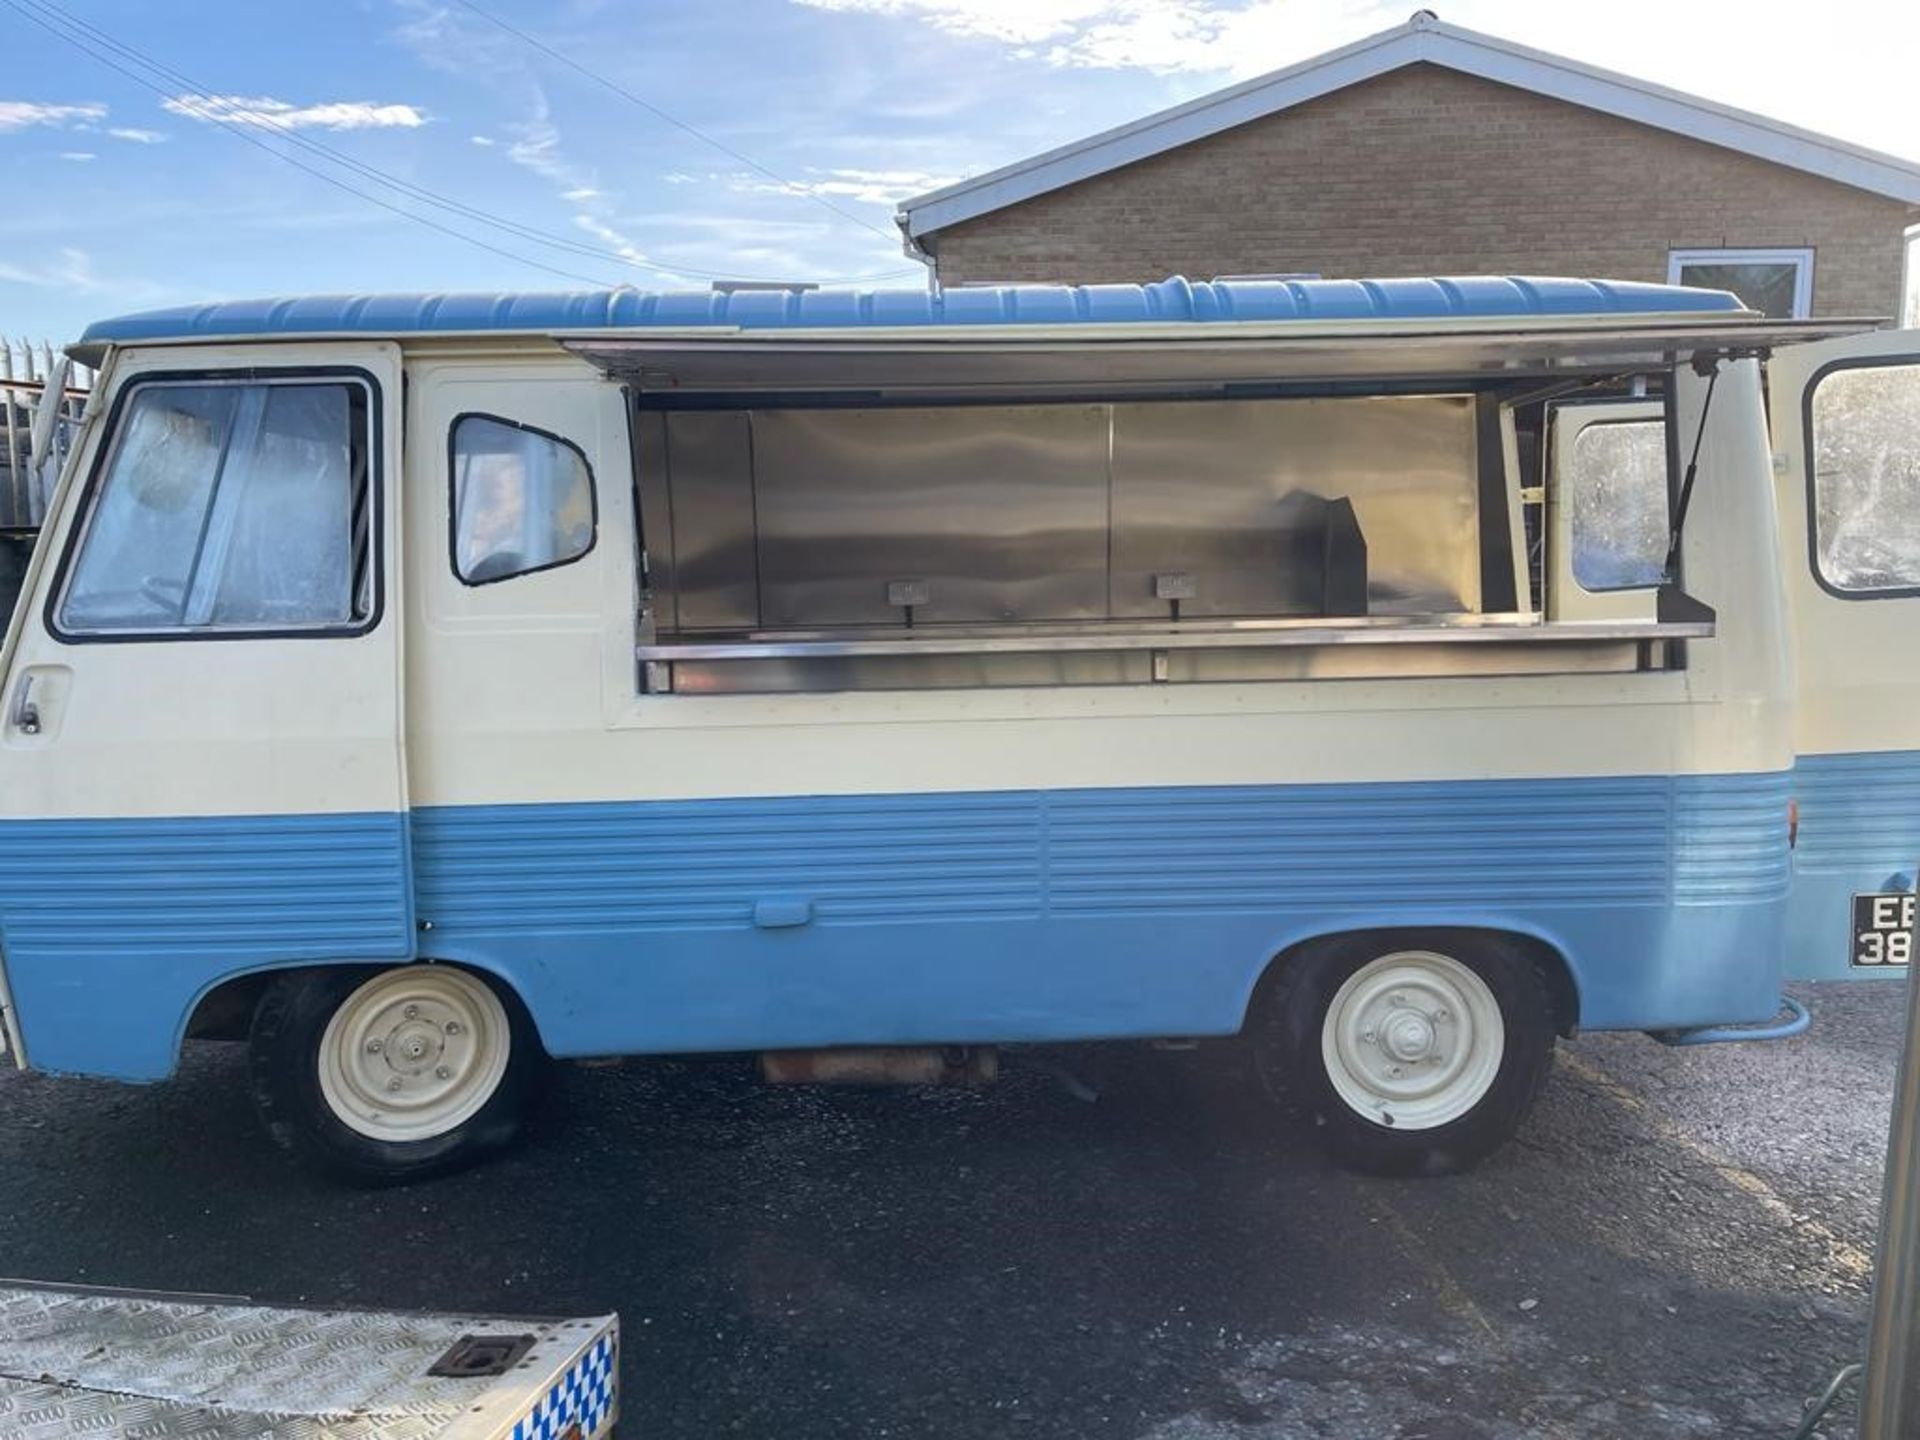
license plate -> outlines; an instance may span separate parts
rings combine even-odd
[[[1909,966],[1913,947],[1913,933],[1916,917],[1916,895],[1912,893],[1854,894],[1851,963],[1854,968],[1875,969]]]

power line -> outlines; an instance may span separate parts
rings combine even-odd
[[[833,213],[889,241],[898,241],[898,236],[792,181],[745,153],[685,121],[489,11],[472,0],[453,0],[459,5],[552,59],[652,115],[690,135],[778,184],[783,190],[813,201]]]
[[[345,192],[429,228],[493,253],[565,278],[607,285],[605,279],[559,268],[501,248],[372,195],[308,165],[262,139],[240,124],[223,118],[200,100],[211,93],[205,85],[45,0],[3,0],[8,5],[48,31],[170,102],[176,110],[222,128],[269,154]],[[585,258],[713,280],[741,279],[737,273],[715,272],[652,261],[643,255],[604,248],[503,217],[393,175],[312,138],[287,130],[278,132],[281,139],[408,198],[521,239]],[[177,96],[100,52],[102,48],[188,92]],[[882,274],[836,277],[843,280],[881,278],[906,272],[895,271]]]
[[[589,258],[710,280],[745,279],[734,272],[714,272],[688,266],[659,263],[643,255],[592,245],[573,237],[531,226],[465,203],[368,164],[318,140],[290,130],[277,132],[280,138],[413,199],[524,239]],[[127,44],[48,0],[25,0],[37,9],[60,16],[60,21],[187,92],[169,98],[175,106],[208,123],[223,124],[221,117],[201,101],[210,94],[201,82]],[[849,280],[881,277],[874,275],[832,277]],[[889,271],[888,276],[912,271]]]
[[[545,244],[567,249],[591,258],[610,259],[629,264],[639,263],[630,256],[528,226],[455,200],[359,161],[350,155],[291,129],[274,132],[282,139],[389,188],[432,205]],[[213,97],[199,81],[124,43],[48,0],[25,0],[36,8],[59,16],[61,21],[144,69],[150,70],[184,92],[168,97],[168,104],[210,124],[229,124],[206,102]]]
[[[207,120],[270,155],[342,191],[416,223],[489,252],[560,277],[599,286],[611,285],[605,278],[562,269],[497,246],[437,222],[357,188],[270,145],[244,128],[210,116]],[[137,84],[167,99],[166,89],[158,85],[39,15],[20,0],[0,0],[15,12]]]

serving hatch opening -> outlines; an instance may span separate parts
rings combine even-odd
[[[880,327],[821,332],[710,328],[564,343],[629,387],[647,576],[638,650],[644,689],[707,692],[1091,684],[1671,668],[1716,616],[1665,576],[1644,608],[1603,622],[1550,623],[1540,597],[1538,519],[1522,498],[1539,494],[1537,437],[1517,436],[1515,423],[1559,396],[1672,393],[1671,375],[1703,356],[1758,356],[1774,344],[1863,329],[1870,321],[1768,321],[1721,315],[1084,326]]]

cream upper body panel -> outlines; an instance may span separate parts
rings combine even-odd
[[[746,695],[641,694],[632,650],[639,605],[626,407],[620,389],[581,361],[421,351],[410,360],[409,611],[409,765],[415,803],[435,805],[1077,787],[1220,785],[1782,770],[1790,763],[1778,558],[1765,482],[1766,446],[1754,365],[1742,361],[1718,386],[1686,554],[1689,587],[1718,608],[1718,634],[1691,646],[1686,670],[1624,674],[1475,675],[1193,684]],[[594,551],[574,564],[479,589],[461,584],[448,566],[447,426],[476,408],[565,435],[593,457],[600,527]],[[1681,383],[1681,426],[1696,418],[1704,390]]]

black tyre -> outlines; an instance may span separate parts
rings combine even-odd
[[[419,964],[380,970],[357,968],[289,972],[272,980],[255,1013],[250,1035],[251,1081],[256,1106],[273,1137],[298,1157],[350,1181],[371,1185],[401,1183],[462,1168],[506,1147],[517,1136],[547,1059],[518,998],[483,975],[451,965]]]
[[[1550,987],[1534,960],[1516,945],[1489,935],[1438,931],[1365,934],[1319,941],[1281,962],[1264,993],[1253,1024],[1256,1061],[1267,1087],[1310,1110],[1334,1158],[1349,1168],[1376,1175],[1441,1175],[1468,1169],[1509,1141],[1530,1109],[1551,1067],[1556,1027]]]

